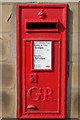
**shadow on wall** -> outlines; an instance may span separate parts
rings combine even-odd
[[[4,91],[2,94],[2,101],[3,105],[2,109],[2,113],[3,115],[3,111],[9,111],[9,110],[11,107],[10,108],[11,99],[9,95]],[[5,110],[5,106],[7,109]]]
[[[67,25],[67,88],[66,101],[66,118],[71,118],[71,90],[72,76],[72,63],[71,65],[72,57],[72,38],[73,24],[73,12],[69,9],[69,5],[68,8],[68,12]]]

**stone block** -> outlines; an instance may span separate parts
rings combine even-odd
[[[0,60],[2,60],[2,35],[0,33]]]
[[[79,61],[78,68],[78,87],[80,90],[80,63]]]
[[[71,118],[78,118],[78,104],[79,106],[78,101],[79,103],[78,96],[79,98],[78,93],[78,89],[76,90],[72,90],[72,91],[71,95],[72,93],[71,98]]]
[[[78,9],[78,30],[80,33],[80,2],[79,0]]]
[[[0,62],[0,90],[2,87],[2,62]]]
[[[80,120],[80,88],[78,91],[78,116],[79,120]]]
[[[80,64],[80,33],[78,33],[78,61]]]
[[[11,34],[11,46],[12,44],[11,49],[12,49],[11,53],[12,57],[11,55],[12,59],[15,59],[16,57],[16,53],[17,55],[16,50],[16,45],[17,41],[16,34],[16,6],[14,4],[13,8],[12,13],[11,25],[12,29]]]
[[[15,64],[6,62],[3,62],[2,65],[2,87],[5,88],[14,88],[15,82],[15,78],[16,80],[15,75],[16,71],[15,70]]]
[[[68,32],[78,32],[78,3],[76,4],[69,4],[68,15]]]
[[[15,106],[15,93],[14,89],[6,89],[2,91],[2,117],[5,118],[5,117],[8,118],[14,118]]]
[[[11,32],[11,21],[12,11],[13,5],[11,4],[2,4],[2,31],[0,31],[1,32]]]
[[[78,33],[68,33],[67,38],[67,57],[68,61],[74,62],[78,62]]]
[[[0,117],[2,117],[2,90],[0,88]]]
[[[78,63],[72,63],[72,88],[77,88],[78,90]]]
[[[6,34],[0,34],[0,60],[6,60],[10,58],[11,50],[11,35],[9,34],[4,33]]]
[[[2,5],[0,5],[0,31],[2,31]]]
[[[72,61],[74,62],[78,62],[78,34],[73,33],[72,42]]]

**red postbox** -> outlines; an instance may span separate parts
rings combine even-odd
[[[65,86],[66,80],[66,40],[67,20],[67,4],[26,4],[28,5],[22,4],[23,5],[18,4],[17,7],[17,118],[56,118],[65,118],[65,98],[66,84]]]

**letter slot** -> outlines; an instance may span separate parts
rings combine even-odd
[[[45,32],[58,32],[59,30],[59,20],[57,19],[53,19],[55,20],[49,20],[48,22],[44,20],[44,22],[40,20],[39,21],[35,20],[33,21],[32,19],[32,22],[27,20],[25,20],[26,25],[25,26],[26,30],[25,28],[26,32],[36,32],[34,31],[38,32],[42,32],[40,31]]]

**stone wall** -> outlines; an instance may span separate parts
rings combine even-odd
[[[2,97],[2,117],[15,118],[16,118],[16,112],[17,100],[16,77],[16,4],[18,3],[11,3],[3,2],[5,3],[0,3],[0,27],[1,25],[0,30],[0,103],[1,101],[1,95]],[[80,76],[79,71],[80,73],[80,39],[79,41],[80,33],[80,25],[79,21],[80,17],[80,3],[78,2],[68,2],[68,21],[67,28],[68,26],[67,33],[67,85],[66,104],[66,117],[69,118],[80,118],[80,85],[79,87]],[[2,82],[1,81],[1,75],[2,77]],[[53,4],[55,3],[53,2],[52,2]],[[29,4],[27,3],[26,3],[24,4]],[[0,116],[1,118],[1,113]],[[1,82],[2,84],[1,86]],[[32,2],[31,3],[32,5]]]

